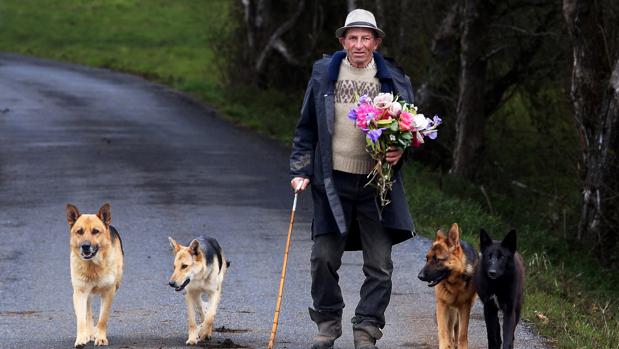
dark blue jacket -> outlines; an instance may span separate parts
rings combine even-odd
[[[290,173],[292,177],[304,177],[310,180],[315,209],[318,204],[326,207],[319,212],[331,212],[331,217],[315,217],[312,230],[313,236],[328,233],[338,232],[344,235],[351,234],[347,243],[347,250],[359,250],[360,246],[357,231],[347,231],[344,215],[339,196],[332,180],[332,138],[335,114],[334,90],[341,62],[346,56],[346,51],[339,51],[331,56],[326,56],[314,63],[312,74],[306,90],[300,117],[294,136],[290,161]],[[391,203],[386,206],[382,213],[383,227],[392,233],[394,244],[405,240],[413,236],[415,227],[409,211],[399,169],[402,161],[396,166],[395,179],[390,196]],[[412,104],[414,98],[410,80],[401,69],[375,52],[374,59],[377,66],[377,74],[381,87],[381,92],[391,92]],[[328,226],[327,231],[316,231],[316,219],[324,219],[319,226]]]

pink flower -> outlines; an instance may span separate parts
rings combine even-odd
[[[375,107],[381,109],[385,109],[389,108],[392,104],[394,100],[394,96],[390,93],[380,93],[374,98],[373,102]]]
[[[410,131],[412,127],[412,116],[409,112],[403,111],[400,113],[399,122],[399,127],[401,131]]]
[[[356,126],[363,130],[368,130],[370,123],[378,118],[380,111],[375,108],[370,104],[364,103],[359,106],[356,110]]]

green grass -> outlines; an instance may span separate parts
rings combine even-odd
[[[577,193],[573,172],[564,156],[565,144],[573,143],[574,139],[559,139],[569,124],[544,124],[544,115],[535,115],[535,108],[516,95],[489,123],[490,170],[495,179],[487,188],[488,198],[481,194],[480,187],[410,164],[405,167],[405,179],[410,206],[420,233],[432,237],[436,229],[458,221],[467,240],[477,245],[477,229],[483,227],[499,240],[512,226],[518,229],[519,247],[527,263],[527,285],[524,318],[536,324],[538,330],[559,348],[619,348],[619,306],[615,285],[619,285],[619,273],[602,266],[586,252],[575,248],[566,243],[567,227],[578,219],[574,211]],[[218,35],[226,35],[230,29],[227,13],[230,0],[189,0],[1,0],[0,5],[0,50],[112,69],[137,74],[188,93],[218,108],[226,119],[257,130],[286,144],[290,142],[302,97],[296,90],[286,93],[260,90],[249,87],[232,90],[223,85],[222,64],[225,60],[217,59]],[[543,195],[511,186],[511,179],[519,179],[547,194]],[[544,100],[561,105],[559,91],[546,90]],[[522,168],[528,177],[511,178],[513,168]],[[545,151],[545,157],[530,156],[541,149]],[[568,175],[557,176],[558,171]]]

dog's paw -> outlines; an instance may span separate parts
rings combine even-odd
[[[200,340],[207,341],[211,339],[213,330],[213,326],[212,322],[204,322],[200,327],[199,332],[199,336]]]
[[[92,340],[91,335],[87,334],[82,334],[84,335],[78,335],[75,342],[74,347],[77,348],[82,348],[86,345]]]
[[[192,346],[197,344],[199,340],[197,334],[196,336],[190,337],[189,338],[185,343],[186,345],[190,345]]]
[[[108,339],[104,336],[105,337],[100,337],[96,338],[94,342],[95,346],[107,346],[109,344]]]

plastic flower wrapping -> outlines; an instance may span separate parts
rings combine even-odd
[[[417,113],[418,108],[412,104],[408,104],[396,97],[390,93],[381,93],[373,99],[365,95],[359,97],[356,106],[349,111],[348,116],[366,136],[366,149],[376,163],[368,176],[369,180],[366,185],[372,185],[376,187],[382,208],[390,203],[388,196],[393,184],[392,178],[393,174],[392,167],[386,160],[386,154],[390,147],[405,149],[409,147],[419,147],[424,143],[424,139],[437,139],[437,128],[443,121],[436,115],[431,119]]]

